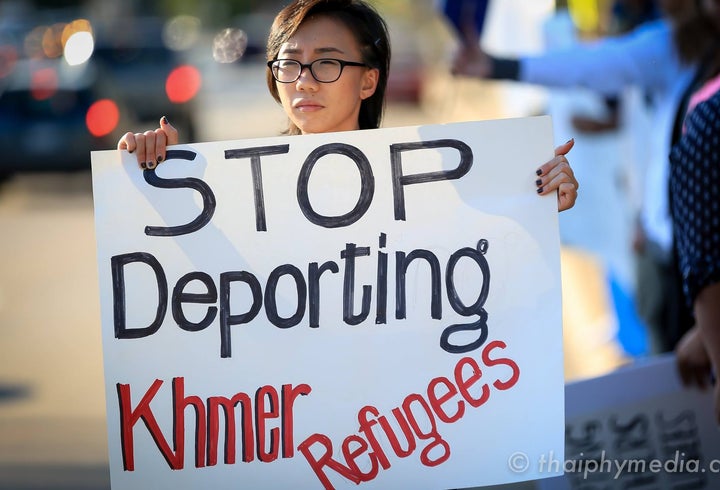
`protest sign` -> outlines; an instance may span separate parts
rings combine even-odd
[[[548,453],[532,463],[539,470],[565,470],[565,476],[540,481],[539,490],[575,490],[601,488],[612,490],[632,488],[660,488],[670,490],[720,488],[720,432],[714,420],[712,390],[703,391],[683,387],[678,376],[674,355],[667,354],[635,363],[604,376],[568,384],[566,391],[566,451],[564,460]]]
[[[563,454],[563,378],[558,223],[556,196],[537,196],[535,169],[553,156],[551,123],[545,117],[173,146],[157,170],[139,171],[134,155],[118,151],[92,153],[112,488],[356,488],[455,488],[553,476],[513,468],[518,451],[533,457],[551,451]]]

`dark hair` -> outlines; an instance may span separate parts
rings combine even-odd
[[[719,34],[717,29],[704,11],[699,0],[663,0],[660,2],[663,10],[672,23],[674,35],[674,42],[680,58],[684,63],[693,64],[704,60],[712,64],[717,64],[717,55],[713,61],[712,50],[716,50]],[[705,58],[710,55],[710,59]]]
[[[360,47],[363,62],[379,71],[378,83],[374,94],[361,102],[359,117],[359,129],[374,129],[380,126],[385,105],[385,94],[390,65],[391,51],[386,23],[373,7],[362,0],[296,0],[280,11],[275,18],[269,34],[267,46],[267,61],[275,60],[283,43],[293,36],[306,19],[314,15],[326,15],[340,21],[352,32]],[[268,88],[274,99],[280,103],[280,98],[274,78],[268,68],[266,75]],[[291,121],[287,134],[299,134],[300,130]]]

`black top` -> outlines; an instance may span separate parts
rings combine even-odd
[[[670,157],[670,191],[672,199],[672,215],[675,239],[686,300],[691,306],[701,289],[720,281],[720,92],[716,92],[712,97],[698,105],[688,116],[685,122],[686,131],[672,149]]]

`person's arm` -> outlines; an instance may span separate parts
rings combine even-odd
[[[694,306],[694,311],[696,322],[706,350],[717,375],[717,371],[720,366],[720,281],[702,289],[695,299]],[[716,421],[720,425],[720,383],[716,383],[714,389],[714,404]]]
[[[682,382],[687,386],[697,386],[704,391],[710,383],[715,365],[715,377],[718,377],[717,368],[720,364],[720,282],[716,282],[702,289],[694,301],[693,310],[696,321],[695,326],[683,336],[676,349],[676,358],[678,369]],[[720,384],[716,381],[713,390],[715,421],[720,425]]]
[[[452,70],[454,74],[487,79],[499,79],[512,80],[552,87],[584,87],[608,95],[615,95],[630,85],[652,88],[669,83],[674,76],[678,62],[669,24],[659,21],[637,29],[627,35],[589,43],[580,43],[569,48],[552,51],[538,55],[515,58],[502,58],[492,56],[479,49],[475,51],[461,49],[453,61]]]

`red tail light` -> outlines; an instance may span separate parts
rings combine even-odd
[[[52,97],[56,92],[58,88],[58,76],[56,71],[52,68],[42,68],[33,72],[31,76],[31,89],[32,97],[37,100],[46,100]]]
[[[88,110],[86,116],[86,125],[90,133],[96,137],[100,137],[108,135],[117,127],[119,120],[119,110],[115,102],[109,99],[102,99],[92,104]]]
[[[166,83],[166,93],[170,101],[174,103],[184,103],[189,101],[196,96],[201,86],[202,78],[198,69],[190,65],[183,65],[174,69],[168,76]]]

